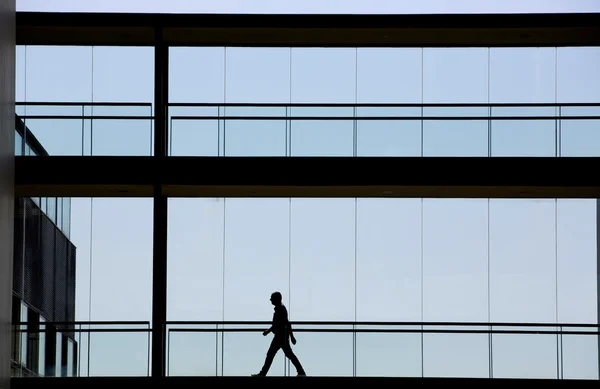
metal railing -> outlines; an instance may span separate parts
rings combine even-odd
[[[30,328],[26,322],[13,325],[13,337],[12,372],[13,376],[21,376],[20,371],[26,371],[28,376],[44,377],[123,376],[150,376],[151,338],[151,326],[149,321],[75,321],[73,322],[39,322],[34,328]],[[68,354],[64,355],[66,349]]]
[[[344,156],[348,157],[407,156],[508,157],[512,156],[551,157],[600,157],[600,103],[411,104],[251,103],[170,103],[168,107],[169,156]],[[28,133],[34,136],[50,155],[110,155],[153,156],[153,108],[151,103],[71,102],[17,102],[17,114],[24,122]],[[16,155],[28,155],[26,150]]]
[[[325,104],[321,103],[299,104],[269,104],[239,103],[221,104],[197,103],[169,104],[169,151],[172,156],[341,156],[349,157],[401,156],[455,156],[459,157],[530,156],[556,157],[563,156],[600,156],[600,133],[597,129],[600,118],[600,103],[553,104],[549,103],[491,104]]]
[[[149,156],[153,154],[154,128],[152,103],[142,102],[123,103],[117,102],[16,102],[17,119],[22,121],[22,130],[17,133],[16,146],[16,155],[36,155],[35,149],[42,147],[47,155],[54,156],[58,155],[81,156],[102,155]]]
[[[299,344],[293,347],[309,375],[372,376],[398,376],[421,377],[444,376],[506,378],[598,379],[598,325],[586,324],[524,323],[384,322],[335,322],[301,321],[292,323]],[[172,321],[166,324],[168,375],[185,375],[242,376],[258,372],[271,339],[265,340],[259,333],[270,326],[270,322],[222,321],[177,322]],[[293,366],[281,356],[271,369],[271,375],[294,375]]]
[[[308,374],[314,376],[347,376],[507,378],[599,379],[598,348],[599,326],[595,324],[546,323],[396,322],[298,321],[291,323],[298,343],[293,348]],[[68,323],[41,322],[39,328],[29,328],[25,322],[13,326],[13,376],[150,376],[151,327],[149,322],[116,321],[70,322]],[[271,338],[260,335],[272,323],[260,321],[170,321],[165,323],[167,374],[171,376],[246,376],[259,371]],[[283,376],[295,375],[293,367],[280,351],[268,375]],[[54,342],[54,357],[48,360],[48,348]],[[62,355],[63,350],[70,350],[67,356]],[[22,356],[18,350],[25,350]]]

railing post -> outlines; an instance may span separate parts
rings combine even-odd
[[[168,76],[168,47],[164,43],[162,37],[162,30],[161,26],[156,26],[154,65],[155,69],[154,120],[154,142],[155,176],[153,202],[153,245],[152,330],[152,363],[151,376],[163,377],[166,375],[166,342],[165,331],[167,295],[167,198],[162,195],[162,188],[160,180],[160,174],[162,163],[167,156],[168,133],[167,128]]]

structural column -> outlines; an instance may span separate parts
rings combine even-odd
[[[152,301],[152,357],[151,372],[152,376],[165,376],[166,370],[166,339],[165,328],[167,305],[167,198],[162,193],[159,173],[157,170],[154,175],[155,179],[154,185],[153,208],[153,274]],[[154,132],[154,157],[157,163],[153,165],[160,170],[167,155],[168,132],[167,119],[168,85],[168,47],[163,43],[161,27],[156,27],[155,54],[155,61]]]
[[[10,387],[10,370],[11,330],[12,280],[14,212],[14,158],[15,108],[14,104],[15,90],[15,0],[0,0],[0,389],[6,389]]]

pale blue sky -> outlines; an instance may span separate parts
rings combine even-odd
[[[269,320],[273,311],[267,299],[274,289],[282,292],[292,320],[430,321],[597,322],[596,271],[596,200],[369,199],[169,199],[168,320]],[[599,48],[461,49],[419,49],[221,48],[171,48],[170,102],[327,102],[436,103],[467,102],[600,102]],[[151,320],[152,199],[73,199],[71,237],[78,249],[77,276],[77,320]],[[77,47],[18,47],[17,52],[17,101],[153,102],[153,52],[151,48]],[[427,335],[421,367],[421,337],[416,335],[362,335],[357,346],[358,374],[419,375],[478,375],[487,375],[487,338],[470,335]],[[421,139],[421,121],[409,122],[359,122],[358,155],[422,155],[474,155],[487,155],[487,121],[425,122]],[[225,123],[192,120],[173,123],[173,155],[285,155],[285,122]],[[91,122],[70,121],[26,123],[52,154],[150,154],[150,121],[93,122],[94,144],[90,143]],[[215,360],[214,335],[181,333],[174,335],[173,374],[214,374],[216,361],[225,375],[247,375],[259,369],[269,341],[258,334],[226,334],[224,365]],[[496,374],[550,376],[556,372],[556,338],[529,337],[498,340],[494,357]],[[555,155],[555,122],[492,122],[492,155]],[[346,375],[352,373],[352,335],[306,334],[298,335],[297,352],[310,374]],[[291,155],[347,155],[352,152],[352,121],[342,122],[292,122]],[[114,358],[116,337],[110,333],[92,343],[91,373],[145,373],[144,335],[128,335],[119,340],[122,359]],[[598,122],[561,122],[561,156],[600,155]],[[571,338],[564,347],[571,364],[564,365],[567,376],[597,376],[597,342]],[[591,11],[596,2],[546,2],[549,11]],[[135,11],[183,11],[178,2],[169,2],[170,10],[154,8],[159,3],[147,1]],[[128,10],[110,1],[88,5],[88,11]],[[399,357],[378,365],[370,363],[388,355],[379,350],[392,344]],[[523,10],[513,2],[504,2],[498,8],[468,9],[475,12]],[[56,2],[53,10],[75,10],[87,2]],[[286,12],[315,12],[316,2],[304,2],[302,10],[290,6]],[[45,10],[39,1],[20,1],[18,8]],[[371,12],[399,12],[374,2],[369,2]],[[430,9],[402,8],[402,12],[449,11],[429,5]],[[199,115],[198,110],[178,111],[177,115]],[[282,362],[274,365],[273,374],[283,373]],[[121,110],[104,113],[123,114],[141,113]],[[26,114],[41,112],[28,107]],[[219,2],[222,8],[234,2]]]
[[[17,10],[22,11],[94,12],[151,12],[170,13],[375,13],[484,13],[488,12],[503,13],[562,12],[600,12],[600,4],[594,0],[431,0],[302,0],[221,0],[217,1],[197,0],[171,0],[167,2],[160,0],[106,0],[102,1],[88,0],[17,0]]]

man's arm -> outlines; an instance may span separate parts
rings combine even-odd
[[[265,336],[272,332],[274,328],[275,324],[275,314],[274,314],[271,325],[268,329],[263,332],[264,337]]]
[[[271,327],[270,327],[266,330],[263,332],[264,337],[265,336],[269,334],[269,333],[273,331],[274,325],[274,323],[272,323]]]

